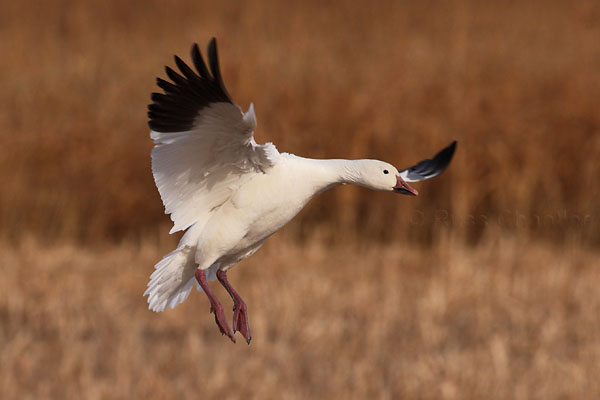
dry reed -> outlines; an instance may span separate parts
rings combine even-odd
[[[507,231],[539,236],[558,242],[573,234],[588,244],[599,244],[599,198],[600,116],[597,103],[600,93],[600,8],[595,1],[579,1],[569,5],[558,1],[519,3],[461,1],[440,3],[383,1],[368,7],[360,2],[275,2],[216,4],[209,2],[110,1],[76,2],[62,0],[40,4],[13,2],[3,6],[0,49],[6,60],[1,64],[0,177],[4,187],[0,203],[0,232],[6,239],[32,232],[48,240],[60,238],[89,242],[145,237],[168,225],[149,171],[149,142],[145,111],[155,80],[174,53],[187,57],[191,43],[199,42],[203,48],[213,34],[219,39],[224,76],[231,93],[244,108],[254,100],[258,115],[257,140],[275,142],[281,150],[311,157],[385,159],[402,168],[430,155],[455,138],[460,142],[455,162],[444,177],[420,185],[422,195],[416,200],[348,188],[334,190],[310,206],[290,228],[302,239],[315,229],[328,230],[331,241],[339,237],[336,232],[382,240],[400,239],[432,244],[445,214],[452,217],[454,233],[475,243],[490,222]],[[408,229],[400,228],[408,221],[420,221]]]

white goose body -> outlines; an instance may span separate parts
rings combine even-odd
[[[145,293],[151,310],[162,311],[167,307],[173,308],[188,297],[196,279],[198,289],[206,292],[220,330],[234,341],[233,334],[238,329],[249,343],[250,337],[246,305],[227,281],[226,271],[258,250],[266,239],[285,225],[318,193],[340,184],[356,184],[372,189],[414,195],[418,193],[406,183],[438,176],[449,164],[455,149],[455,142],[434,157],[399,172],[393,165],[377,160],[319,160],[299,157],[288,153],[280,154],[273,144],[257,145],[253,138],[256,122],[253,106],[244,114],[231,99],[223,84],[219,69],[215,39],[208,46],[210,73],[196,45],[192,49],[192,57],[197,74],[176,56],[176,62],[183,76],[167,67],[167,74],[174,83],[158,79],[158,84],[166,93],[153,93],[149,112],[151,135],[156,144],[152,152],[152,166],[154,178],[164,204],[174,223],[172,231],[186,230],[177,248],[166,256],[156,265]],[[234,300],[233,333],[229,330],[219,301],[209,288],[207,282],[218,278]]]
[[[363,184],[358,174],[364,165],[379,166],[382,171],[386,169],[395,171],[394,166],[375,160],[321,160],[305,158],[286,153],[279,156],[277,163],[267,171],[253,174],[251,178],[238,188],[228,201],[216,209],[204,228],[199,234],[196,262],[201,269],[208,268],[216,262],[221,263],[220,269],[228,269],[240,260],[249,256],[248,252],[257,248],[270,236],[281,228],[297,215],[306,204],[317,194],[336,185],[347,183]],[[396,174],[389,174],[387,189],[392,192],[396,181]]]

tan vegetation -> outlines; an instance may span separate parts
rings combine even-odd
[[[596,1],[479,2],[467,1],[290,2],[124,1],[81,2],[58,0],[51,2],[4,2],[0,16],[0,183],[0,393],[3,398],[269,398],[576,399],[600,397],[600,309],[598,260],[600,201],[600,4]],[[158,314],[148,312],[142,294],[152,265],[175,244],[149,169],[151,147],[145,113],[156,78],[175,53],[186,59],[193,41],[204,47],[212,35],[218,38],[224,78],[230,92],[244,109],[253,100],[258,118],[257,141],[273,141],[280,150],[317,158],[381,158],[404,168],[457,139],[460,147],[448,172],[435,180],[415,185],[422,195],[408,198],[348,187],[334,189],[315,200],[285,230],[229,275],[249,304],[254,339],[251,346],[233,345],[219,336],[205,299],[196,293],[176,310]]]
[[[43,249],[31,244],[2,249],[3,276],[0,285],[1,335],[0,382],[3,398],[232,398],[290,399],[305,398],[533,399],[595,399],[600,393],[598,370],[600,363],[600,311],[598,254],[577,249],[561,250],[534,243],[499,238],[474,249],[448,239],[427,253],[404,246],[327,247],[315,240],[300,247],[275,237],[258,255],[243,262],[230,276],[249,304],[254,339],[249,347],[241,339],[234,345],[218,333],[204,296],[194,291],[188,300],[174,310],[158,314],[149,312],[141,295],[149,267],[166,250],[152,246],[112,248],[108,250],[82,250],[70,245]],[[219,287],[218,295],[230,305],[227,294]]]

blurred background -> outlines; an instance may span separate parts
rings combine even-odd
[[[0,17],[0,182],[0,390],[3,398],[245,398],[594,399],[600,397],[600,185],[600,4],[596,1],[384,1],[220,2],[198,1],[3,1]],[[205,296],[194,292],[184,304],[158,315],[149,311],[142,294],[154,264],[178,243],[152,181],[146,108],[156,81],[177,54],[187,61],[192,42],[204,49],[212,36],[218,39],[222,72],[230,94],[245,110],[254,101],[258,119],[257,142],[273,141],[280,151],[316,158],[377,158],[407,168],[457,139],[459,148],[446,174],[415,186],[421,195],[414,199],[352,187],[336,188],[314,199],[300,215],[229,275],[249,306],[253,342],[234,345],[218,333]],[[214,287],[228,311],[229,298],[222,288]]]

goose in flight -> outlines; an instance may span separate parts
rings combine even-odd
[[[270,236],[286,224],[318,193],[341,184],[354,184],[377,190],[416,196],[418,192],[407,183],[433,178],[442,173],[451,161],[456,145],[455,141],[431,159],[422,161],[412,167],[398,171],[392,164],[377,160],[311,159],[279,152],[272,143],[257,144],[252,136],[257,124],[253,104],[245,114],[231,98],[224,85],[219,66],[215,38],[208,45],[208,67],[196,43],[191,50],[191,58],[196,72],[176,55],[175,60],[179,73],[166,66],[166,73],[171,82],[157,77],[157,84],[165,93],[153,93],[148,109],[149,125],[155,146],[152,151],[152,172],[163,203],[174,224],[170,232],[185,231],[176,249],[162,258],[156,265],[144,294],[148,296],[149,309],[158,312],[177,305],[186,299],[194,285],[206,294],[219,331],[235,342],[234,334],[238,330],[249,344],[251,337],[246,304],[228,281],[226,272],[241,260],[254,254]],[[228,325],[222,305],[207,283],[217,279],[234,300],[232,331]]]

